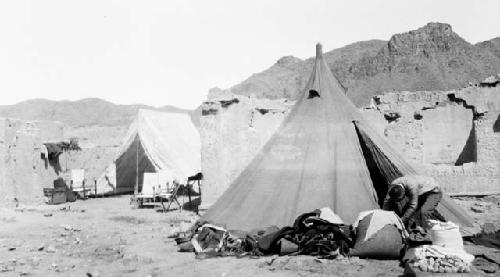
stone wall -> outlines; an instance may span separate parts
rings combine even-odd
[[[62,124],[48,121],[25,121],[14,119],[0,119],[0,206],[11,206],[16,204],[15,198],[21,204],[38,204],[43,202],[43,188],[49,187],[53,187],[53,181],[58,175],[58,171],[41,156],[43,142],[61,140],[63,139],[63,129]]]
[[[482,88],[472,87],[454,91],[431,91],[387,93],[374,98],[370,107],[361,110],[371,125],[411,162],[422,165],[425,170],[440,181],[448,193],[471,193],[500,192],[500,133],[498,129],[500,108],[500,88]],[[230,94],[226,92],[217,94],[204,103],[200,131],[202,143],[202,170],[205,176],[204,185],[203,207],[208,207],[216,200],[258,152],[280,125],[294,103],[292,101],[260,99]]]

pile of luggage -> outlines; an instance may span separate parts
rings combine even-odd
[[[394,212],[379,210],[373,210],[360,213],[354,225],[347,225],[328,208],[322,208],[299,216],[292,226],[287,226],[283,228],[271,227],[250,232],[233,231],[208,223],[200,223],[193,228],[189,236],[176,239],[181,251],[195,252],[198,259],[221,256],[301,255],[312,255],[321,258],[333,259],[339,256],[357,256],[363,258],[388,259],[402,259],[406,266],[405,270],[411,272],[466,273],[471,271],[471,266],[474,256],[465,252],[463,248],[463,241],[458,226],[451,222],[430,221],[431,227],[429,232],[432,239],[432,245],[423,245],[408,249],[408,241],[410,237],[401,220]]]
[[[401,221],[395,213],[381,210],[375,210],[361,213],[355,225],[347,225],[328,208],[323,208],[298,216],[292,226],[287,226],[282,228],[274,227],[246,232],[231,230],[205,222],[196,224],[188,236],[176,238],[180,251],[196,252],[198,258],[202,258],[233,255],[238,256],[256,256],[277,254],[282,255],[312,255],[322,258],[334,258],[340,255],[353,255],[363,257],[390,258],[399,258],[403,253],[407,234]]]

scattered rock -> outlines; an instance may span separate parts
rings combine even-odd
[[[51,213],[45,213],[44,216],[46,217],[50,217],[54,215]]]
[[[278,258],[278,255],[274,255],[270,257],[271,258],[266,259],[266,264],[268,265],[272,265],[274,261]]]
[[[473,204],[475,205],[471,206],[471,210],[476,213],[484,213],[488,210],[489,210],[491,203],[475,203]]]
[[[36,249],[39,251],[45,250],[43,249],[46,247],[45,243],[43,243]]]
[[[72,229],[73,228],[69,225],[64,224],[60,226],[65,229],[67,231],[71,231]]]
[[[90,272],[86,273],[87,277],[99,277],[101,276],[100,273],[101,272],[95,271],[94,272]]]
[[[498,195],[489,195],[491,196],[486,196],[482,199],[486,202],[492,203],[494,204],[498,204],[496,205],[500,204],[500,196]]]

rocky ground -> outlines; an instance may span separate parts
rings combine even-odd
[[[28,207],[22,207],[14,209],[0,209],[0,275],[5,276],[398,276],[404,272],[398,261],[385,261],[351,258],[332,260],[321,260],[308,256],[288,257],[236,258],[232,257],[197,260],[194,254],[177,252],[176,244],[170,236],[178,231],[187,230],[197,217],[193,212],[176,210],[164,213],[159,209],[131,209],[128,196],[111,198],[101,198],[75,202],[68,205]],[[493,222],[500,223],[500,197],[492,197],[480,199],[462,198],[457,201],[474,215],[478,223]],[[490,273],[500,269],[492,260],[500,263],[500,252],[490,248],[466,245],[466,250],[478,256],[479,262],[486,262]]]

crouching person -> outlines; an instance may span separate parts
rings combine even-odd
[[[428,230],[428,225],[427,223],[429,219],[444,221],[446,220],[435,210],[442,198],[442,191],[437,182],[432,177],[417,175],[408,175],[394,180],[389,187],[388,192],[383,204],[383,209],[393,211],[400,217],[408,229],[419,229]]]

